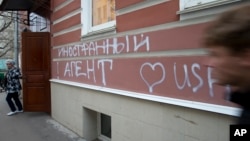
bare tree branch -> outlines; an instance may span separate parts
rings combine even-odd
[[[0,53],[0,58],[4,57],[7,53],[13,49],[13,47],[11,47],[9,48],[3,52]]]
[[[14,40],[15,39],[13,39],[9,40],[8,41],[4,46],[0,46],[0,49],[4,49],[8,47],[9,45],[10,47],[10,43],[11,45]]]
[[[0,16],[4,17],[0,20],[2,20],[1,23],[2,24],[0,30],[0,32],[2,32],[10,26],[13,20],[13,12],[9,13],[10,12],[2,12],[0,15]],[[12,18],[7,18],[9,16]]]
[[[13,11],[11,12],[1,12],[0,15],[0,57],[3,58],[8,57],[4,55],[8,54],[7,53],[13,50],[14,33],[13,20]]]

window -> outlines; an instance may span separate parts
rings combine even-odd
[[[180,11],[187,9],[192,8],[199,6],[211,5],[215,5],[215,6],[217,5],[231,3],[239,1],[242,1],[240,0],[180,0]]]
[[[200,4],[205,4],[211,2],[218,1],[222,1],[220,0],[181,0],[183,10],[184,9],[185,9],[195,6],[202,5]]]
[[[84,130],[83,135],[86,140],[105,141],[111,141],[112,133],[111,124],[112,120],[111,116],[101,113],[98,112],[87,108],[83,108],[83,132]]]
[[[82,31],[82,35],[86,35],[97,31],[108,29],[115,27],[115,0],[82,0],[82,20],[83,26]]]
[[[100,113],[99,116],[99,124],[97,125],[101,126],[99,128],[99,134],[98,132],[99,136],[99,139],[107,141],[110,141],[111,139],[111,132],[112,134],[111,130],[112,132],[111,127],[111,117],[107,115]]]
[[[45,20],[45,18],[38,15],[34,13],[31,13],[29,17],[30,19],[30,30],[33,32],[48,32],[50,30],[48,24],[49,24],[47,20],[46,18]]]
[[[220,13],[237,4],[241,3],[244,0],[180,0],[179,6],[181,10],[177,11],[177,14],[180,14],[180,20],[183,20],[195,18],[208,16],[212,16]]]

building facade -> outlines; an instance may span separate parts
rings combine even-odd
[[[241,0],[113,0],[51,0],[51,14],[50,18],[51,48],[51,116],[56,120],[87,140],[91,141],[95,139],[118,141],[209,141],[222,141],[229,140],[229,125],[234,123],[240,110],[237,106],[224,99],[223,91],[231,91],[229,87],[224,88],[214,85],[214,81],[210,76],[212,69],[202,65],[202,61],[206,55],[201,43],[202,33],[216,15],[228,9],[245,2]]]

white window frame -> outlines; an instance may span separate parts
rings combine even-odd
[[[218,1],[222,1],[220,0],[180,0],[180,10],[188,9],[189,8],[200,5],[208,3]]]
[[[103,30],[114,27],[116,26],[116,22],[115,20],[95,26],[92,26],[92,0],[81,0],[82,8],[81,21],[83,26],[82,30],[82,34],[83,36],[86,35],[102,30]]]
[[[193,5],[191,4],[185,7],[185,5],[188,0],[180,0],[179,6],[181,10],[177,11],[177,14],[180,14],[180,20],[184,20],[189,19],[200,17],[204,17],[208,18],[209,16],[211,17],[216,14],[218,14],[232,7],[235,4],[240,3],[244,0],[198,0],[190,0],[190,1],[194,1],[199,2],[199,4]]]
[[[184,11],[190,9],[194,9],[200,7],[199,9],[203,9],[201,8],[204,7],[202,8],[211,7],[219,5],[223,5],[223,4],[236,2],[238,1],[238,2],[242,0],[181,0],[180,1],[179,5],[180,7],[180,11]]]

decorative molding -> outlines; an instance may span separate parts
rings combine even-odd
[[[128,7],[117,10],[116,11],[116,16],[122,15],[136,11],[140,10],[141,9],[153,6],[159,4],[169,1],[171,0],[147,0],[143,2],[142,2],[129,6]]]
[[[70,13],[62,17],[60,17],[60,18],[53,21],[53,25],[57,24],[72,17],[73,16],[78,15],[76,14],[81,14],[82,9],[81,11],[81,9],[76,9],[78,10],[73,11]]]
[[[64,2],[59,5],[60,6],[55,7],[54,11],[52,12],[55,12],[65,7],[69,4],[75,0],[68,0]]]
[[[121,58],[137,58],[154,57],[170,57],[175,56],[173,57],[188,56],[203,56],[207,55],[207,51],[203,48],[194,48],[196,49],[192,49],[174,50],[159,51],[151,52],[139,52],[135,53],[123,54],[107,55],[89,56],[80,57],[64,58],[55,58],[51,61],[61,61],[76,60],[82,60],[97,59],[110,58],[108,59]]]
[[[100,37],[104,37],[104,38],[110,35],[114,35],[116,32],[116,26],[112,26],[114,27],[104,28],[105,29],[90,32],[87,34],[82,36],[82,40],[80,41],[87,41],[92,39],[92,40],[97,38],[99,39]]]
[[[88,89],[105,92],[108,93],[136,98],[157,102],[168,104],[185,107],[190,108],[207,111],[215,113],[223,114],[233,116],[240,116],[241,109],[240,108],[224,106],[212,104],[205,103],[192,101],[178,99],[165,97],[158,96],[141,93],[134,92],[122,90],[110,88],[99,86],[92,85],[79,83],[75,82],[65,81],[66,80],[51,79],[50,82],[55,83],[61,84],[78,87]]]
[[[82,26],[81,24],[77,25],[76,25],[66,29],[62,30],[58,32],[53,33],[53,37],[59,36],[65,34],[66,34],[73,31],[80,30]]]
[[[175,28],[187,26],[195,24],[200,24],[208,22],[214,19],[214,17],[212,16],[204,16],[202,17],[196,18],[173,22],[154,26],[137,29],[124,32],[115,33],[115,34],[111,32],[112,29],[109,29],[110,31],[107,30],[107,33],[106,31],[103,37],[102,34],[101,34],[97,36],[86,35],[86,37],[84,36],[81,38],[85,37],[81,41],[57,46],[53,46],[53,49],[60,48],[63,46],[73,45],[75,44],[79,44],[83,42],[90,42],[105,39],[111,38],[124,36],[129,35],[139,34],[144,33],[157,31],[162,30]],[[113,32],[115,32],[114,30]]]

